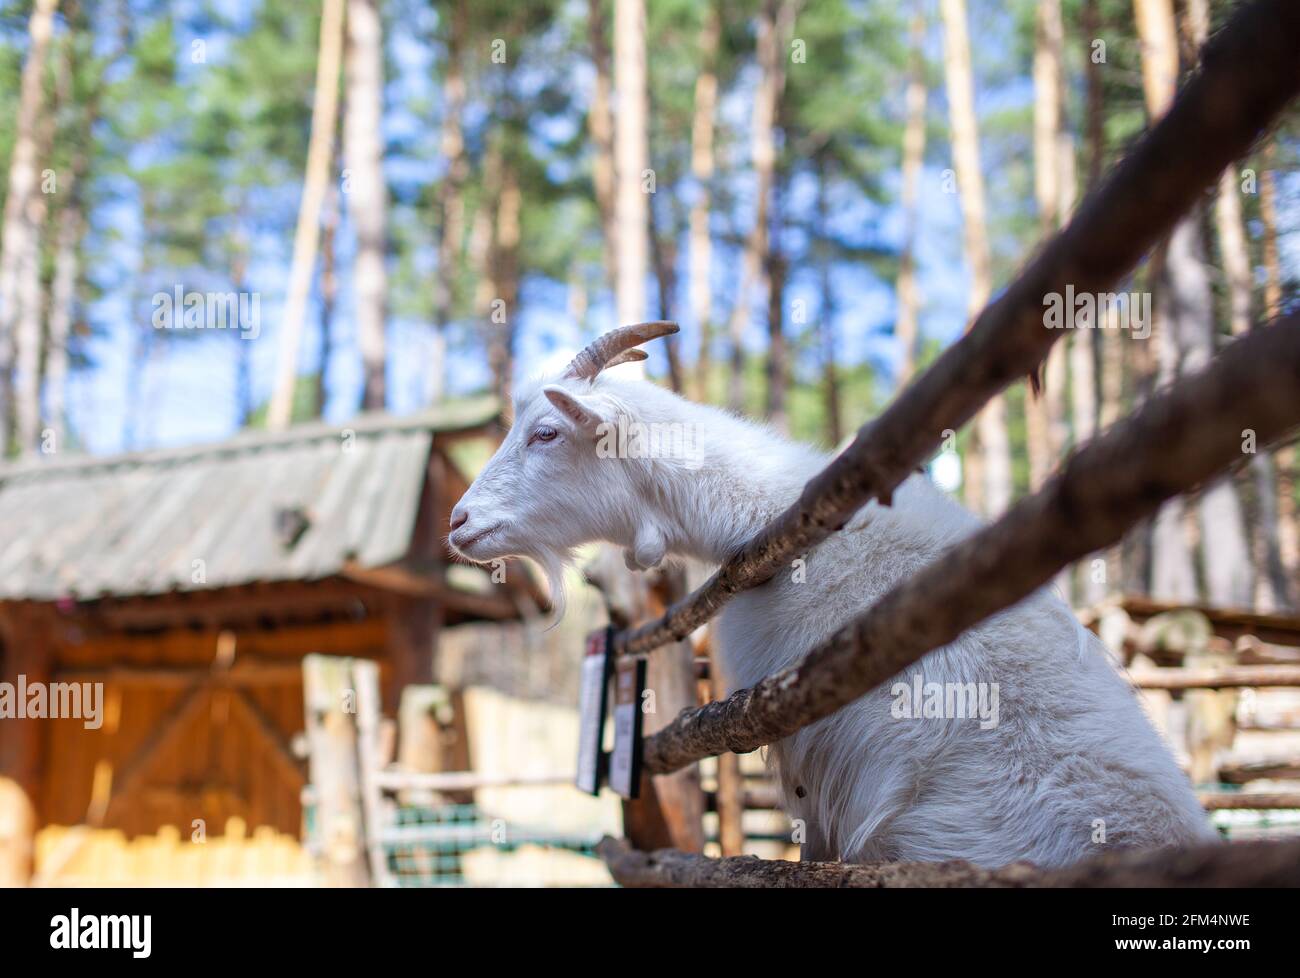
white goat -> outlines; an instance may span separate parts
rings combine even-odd
[[[1051,867],[1114,847],[1148,847],[1204,841],[1215,837],[1191,789],[1101,645],[1054,595],[1041,591],[933,652],[887,684],[769,749],[788,813],[805,826],[804,857],[852,861],[968,859],[990,867],[1024,858]],[[718,409],[693,403],[650,383],[600,374],[602,367],[634,357],[629,347],[677,329],[670,324],[644,324],[610,332],[583,351],[559,379],[523,388],[515,398],[515,421],[507,438],[452,512],[450,543],[474,562],[521,554],[540,561],[557,590],[562,566],[576,545],[603,540],[622,546],[629,566],[650,569],[670,554],[719,564],[795,500],[805,484],[831,457]],[[806,564],[732,599],[715,624],[729,682],[743,688],[792,663],[849,619],[981,525],[978,520],[918,475],[896,490],[891,507],[872,503],[806,557]],[[655,442],[654,431],[674,433]]]

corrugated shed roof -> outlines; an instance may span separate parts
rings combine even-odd
[[[480,429],[498,415],[495,401],[479,400],[408,417],[366,414],[341,427],[315,423],[272,433],[245,433],[220,443],[130,455],[39,460],[0,465],[0,600],[118,597],[215,588],[266,581],[319,579],[339,573],[346,564],[374,568],[402,558],[409,547],[433,436]],[[293,539],[294,522],[306,518],[300,535]]]

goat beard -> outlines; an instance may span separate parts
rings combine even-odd
[[[552,620],[545,630],[548,631],[558,626],[565,616],[567,608],[567,590],[565,580],[565,570],[575,562],[574,552],[570,549],[564,550],[548,548],[540,548],[536,552],[528,554],[541,568],[546,579],[552,614]]]

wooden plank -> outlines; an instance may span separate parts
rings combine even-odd
[[[237,715],[241,715],[262,741],[259,756],[265,756],[278,771],[283,781],[298,792],[306,783],[306,776],[301,766],[278,728],[244,690],[237,690],[231,698],[231,706]],[[259,793],[254,792],[254,797],[260,797]]]
[[[288,624],[303,620],[346,616],[352,619],[358,603],[372,612],[382,609],[392,598],[384,590],[342,577],[306,582],[284,581],[124,598],[106,598],[76,606],[75,617],[102,631],[151,630],[166,628],[198,626],[209,630],[254,626],[262,628],[281,622]]]
[[[194,684],[177,701],[162,722],[126,762],[121,767],[114,778],[111,793],[102,815],[103,821],[107,821],[113,813],[115,804],[120,808],[131,794],[139,785],[151,766],[166,748],[180,738],[186,725],[196,718],[208,701],[201,684]]]
[[[59,682],[102,682],[110,684],[159,688],[183,688],[206,683],[218,686],[247,686],[296,684],[301,678],[300,666],[295,663],[260,660],[242,660],[229,670],[220,670],[199,666],[136,666],[130,665],[57,670],[54,675]]]
[[[387,622],[376,617],[319,624],[285,626],[274,628],[236,628],[228,630],[234,635],[241,659],[261,659],[295,660],[311,653],[376,657],[384,654],[387,646]],[[154,634],[124,635],[105,630],[63,644],[60,649],[60,662],[66,669],[123,661],[153,663],[178,658],[205,664],[210,663],[221,631],[215,629],[196,631],[176,629]]]

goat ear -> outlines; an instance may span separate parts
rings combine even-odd
[[[550,385],[543,388],[543,392],[547,398],[557,409],[582,430],[595,434],[604,420],[591,402],[592,399],[579,396],[558,385]]]

